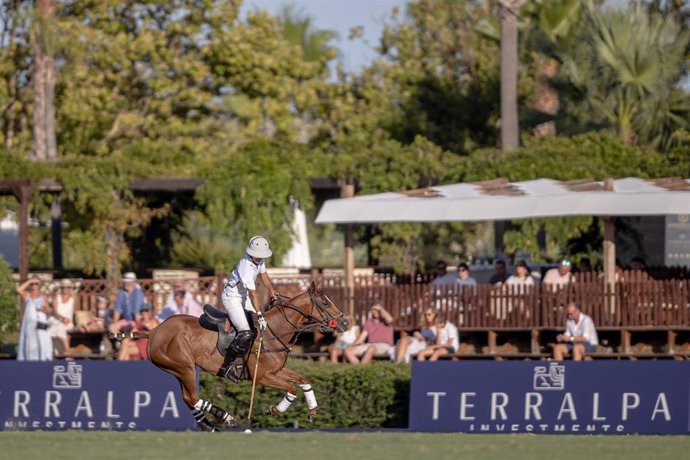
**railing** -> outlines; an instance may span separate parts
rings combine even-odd
[[[378,301],[393,315],[397,329],[413,329],[419,327],[422,310],[427,307],[434,307],[461,329],[525,329],[562,328],[565,320],[565,306],[572,301],[580,303],[583,311],[591,316],[598,328],[645,327],[690,327],[690,279],[655,279],[632,272],[621,272],[615,287],[605,287],[600,274],[578,275],[576,282],[555,290],[548,286],[541,285],[525,288],[505,285],[498,287],[482,284],[475,287],[449,286],[432,286],[429,277],[413,276],[377,275],[355,278],[353,312],[357,323],[364,319],[371,304]],[[114,305],[119,285],[105,280],[75,280],[76,310],[96,310],[96,296],[103,295]],[[225,281],[223,276],[184,279],[186,289],[201,303],[221,304],[219,297]],[[138,283],[144,291],[146,300],[157,312],[162,309],[174,289],[174,280],[140,279]],[[307,288],[312,279],[309,275],[273,278],[274,284],[281,293],[292,297]],[[345,312],[347,303],[347,291],[343,277],[323,277],[322,281],[325,292]],[[57,292],[59,280],[44,285],[45,294]],[[266,293],[261,290],[262,300],[266,301]]]

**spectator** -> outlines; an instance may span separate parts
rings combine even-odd
[[[636,271],[646,271],[646,265],[645,261],[642,257],[636,256],[631,259],[630,268],[631,270]]]
[[[496,285],[501,285],[506,282],[510,275],[507,271],[505,261],[501,260],[497,260],[495,263],[495,271],[489,279],[489,284]]]
[[[396,363],[409,363],[412,356],[417,354],[424,349],[436,342],[436,330],[435,326],[436,312],[434,309],[429,307],[424,310],[422,321],[423,325],[419,331],[415,331],[411,336],[402,337],[399,342],[396,351],[395,359]]]
[[[452,285],[457,281],[457,275],[454,273],[447,273],[447,264],[444,260],[439,260],[436,265],[436,276],[432,283],[434,287],[435,286]]]
[[[598,339],[596,330],[593,321],[591,317],[581,312],[581,308],[578,303],[572,302],[567,307],[567,311],[568,317],[564,334],[559,334],[556,339],[558,343],[554,345],[553,354],[555,360],[562,361],[570,352],[574,361],[580,361],[588,353],[596,352],[598,344]]]
[[[366,364],[370,363],[374,355],[383,355],[387,354],[394,343],[393,316],[383,308],[381,304],[377,303],[371,306],[367,320],[362,331],[358,336],[354,343],[348,346],[344,352],[345,357],[351,364]]]
[[[557,267],[549,270],[546,273],[543,280],[543,284],[551,286],[553,291],[555,291],[568,285],[568,284],[576,282],[571,271],[572,267],[572,263],[568,260],[565,259],[560,261]]]
[[[355,342],[360,332],[359,326],[355,324],[354,316],[347,314],[346,318],[348,321],[349,326],[346,331],[336,334],[336,338],[335,342],[329,346],[330,358],[332,363],[338,363],[341,357],[344,356],[344,352],[347,347]]]
[[[134,326],[136,321],[140,320],[140,311],[145,301],[143,290],[136,282],[136,274],[129,272],[123,276],[123,286],[118,292],[113,315],[113,322],[110,328],[110,333],[127,332],[131,331]]]
[[[457,285],[461,286],[460,291],[461,296],[465,286],[472,286],[472,292],[476,294],[476,289],[477,283],[475,279],[470,276],[470,272],[469,267],[466,263],[460,263],[457,269],[458,277],[456,281]]]
[[[182,314],[200,317],[203,312],[201,305],[197,302],[192,293],[186,290],[185,287],[184,281],[178,280],[174,286],[174,291],[170,294],[164,307],[157,317],[158,321],[163,321],[169,317],[178,314]]]
[[[638,282],[649,281],[651,278],[647,272],[646,264],[644,258],[637,256],[631,259],[630,266],[630,271],[623,276],[624,281]]]
[[[118,357],[119,361],[148,359],[147,350],[148,338],[134,339],[125,338],[122,341]],[[151,330],[160,324],[158,320],[152,313],[151,308],[148,304],[144,304],[140,310],[140,319],[135,322],[134,332],[145,332]]]
[[[77,329],[81,332],[98,333],[104,333],[109,328],[112,318],[113,311],[108,308],[108,301],[106,297],[102,296],[97,296],[96,299],[97,312],[95,316],[88,311],[89,315],[82,324],[77,325]]]
[[[578,267],[578,271],[581,273],[591,273],[593,270],[592,266],[591,261],[590,259],[586,257],[582,257],[579,262]]]
[[[75,299],[73,291],[73,283],[68,279],[63,279],[60,284],[59,292],[53,297],[53,314],[49,319],[50,326],[49,330],[51,337],[61,341],[65,356],[71,354],[70,338],[69,334],[74,330],[74,323]]]
[[[48,361],[53,359],[53,351],[52,342],[49,331],[48,315],[50,311],[47,301],[41,292],[41,282],[37,279],[28,279],[17,288],[17,292],[24,301],[24,311],[21,324],[18,348],[17,361]]]
[[[520,260],[515,265],[516,274],[509,277],[506,281],[506,286],[517,286],[512,288],[516,293],[524,293],[531,287],[535,285],[534,279],[530,275],[529,267],[527,265],[524,261]]]
[[[435,361],[439,358],[450,353],[455,353],[459,347],[459,336],[457,327],[447,320],[441,315],[437,315],[435,320],[436,334],[436,343],[427,347],[418,353],[417,360],[422,361],[426,360],[427,358],[431,361]]]

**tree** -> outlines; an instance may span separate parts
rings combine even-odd
[[[499,0],[501,28],[501,145],[504,152],[519,147],[519,136],[517,79],[518,75],[518,22],[520,15],[520,9],[526,0]]]
[[[32,35],[34,53],[32,78],[34,87],[33,120],[34,148],[31,157],[36,160],[43,161],[57,161],[57,150],[55,128],[55,85],[56,81],[54,57],[56,37],[55,16],[55,5],[54,0],[37,0]]]
[[[679,24],[673,15],[664,16],[647,10],[639,3],[633,3],[623,10],[588,8],[586,26],[583,30],[578,45],[564,54],[563,73],[571,88],[568,112],[579,120],[579,130],[583,125],[611,127],[627,144],[646,144],[666,151],[677,142],[676,133],[688,127],[690,104],[688,93],[681,88],[680,83],[685,73],[685,59],[690,36],[690,32]]]

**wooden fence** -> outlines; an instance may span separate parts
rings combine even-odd
[[[354,290],[347,290],[342,277],[322,277],[324,291],[345,313],[351,296],[355,321],[363,321],[372,303],[379,302],[394,316],[396,329],[409,330],[419,327],[422,310],[427,307],[436,308],[462,330],[561,329],[565,324],[565,305],[572,301],[580,303],[583,311],[592,317],[598,328],[690,328],[690,279],[657,279],[628,272],[622,273],[614,289],[606,288],[599,274],[581,276],[573,283],[559,289],[541,285],[523,289],[518,286],[495,286],[482,284],[470,288],[454,285],[434,286],[427,277],[384,275],[356,277]],[[105,280],[74,280],[77,300],[76,309],[96,311],[96,296],[103,295],[114,305],[118,286]],[[185,286],[201,304],[220,305],[219,295],[225,280],[222,276],[185,279]],[[161,310],[173,292],[174,280],[140,279],[138,283],[144,291],[146,300],[157,311]],[[292,296],[306,289],[312,280],[309,275],[272,279],[280,292]],[[45,294],[57,293],[59,280],[44,285]],[[260,291],[264,300],[267,294]]]

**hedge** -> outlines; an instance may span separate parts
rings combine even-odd
[[[409,399],[410,367],[389,362],[376,362],[368,365],[356,366],[289,359],[287,367],[305,376],[313,387],[318,403],[318,419],[312,426],[316,428],[343,428],[350,427],[373,428],[382,427],[407,428]],[[263,414],[265,408],[278,403],[284,397],[284,392],[276,389],[257,387],[252,418],[254,426],[262,428],[303,426],[307,424],[308,409],[301,391],[297,385],[298,398],[285,413],[268,416]],[[251,382],[234,383],[229,380],[201,373],[201,398],[227,410],[239,419],[246,419],[250,402]]]

